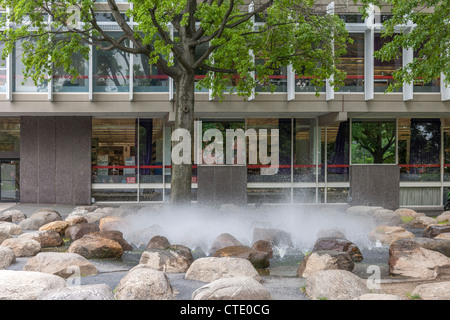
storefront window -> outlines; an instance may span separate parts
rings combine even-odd
[[[162,119],[139,119],[139,172],[140,174],[139,183],[162,183],[163,181],[162,175],[163,169],[163,123]]]
[[[20,118],[0,118],[0,152],[20,152]]]
[[[136,119],[93,119],[92,126],[92,183],[137,183],[137,179],[136,172],[137,168],[136,163]]]
[[[247,154],[248,182],[291,182],[291,143],[292,121],[290,118],[286,119],[268,118],[262,118],[260,119],[247,119],[247,131],[255,130],[258,138],[258,148],[253,149],[258,152],[257,163],[251,163],[250,154],[252,151],[249,143],[247,150]],[[270,164],[261,161],[261,150],[260,139],[262,138],[260,130],[266,130],[267,134],[267,156],[271,158]],[[271,139],[278,139],[278,159],[273,159],[277,155],[272,152],[272,143],[276,146],[276,141]]]
[[[401,168],[401,180],[406,181],[440,181],[440,145],[441,141],[440,128],[440,119],[398,119],[399,146],[398,149],[399,165]]]
[[[316,119],[294,119],[294,165],[293,163],[294,171],[294,182],[316,182],[316,142],[317,138]]]
[[[385,92],[385,91],[389,85],[394,84],[393,73],[398,69],[402,68],[402,61],[401,48],[399,48],[399,53],[396,59],[389,61],[383,61],[379,59],[374,58],[374,91],[377,92]],[[374,50],[377,51],[381,49],[383,45],[391,41],[392,37],[384,37],[379,33],[375,33],[374,40]],[[402,91],[402,89],[397,91]]]
[[[327,125],[327,182],[340,182],[349,181],[349,122],[347,121],[337,124]]]
[[[396,124],[395,120],[352,120],[352,139],[351,154],[352,164],[388,164],[395,163],[395,142]]]
[[[123,52],[117,49],[106,51],[98,49],[93,49],[93,56],[94,92],[129,92],[129,74],[130,70],[128,53]],[[122,35],[120,32],[110,32],[109,35],[117,39]]]
[[[353,43],[347,45],[347,52],[341,58],[341,63],[337,65],[337,68],[347,73],[346,79],[344,81],[344,85],[339,87],[339,92],[364,92],[364,33],[354,33],[348,35],[353,41]]]

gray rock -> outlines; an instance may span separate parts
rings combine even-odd
[[[22,229],[20,226],[10,222],[0,221],[0,232],[4,232],[9,234],[12,235],[18,235],[22,233]]]
[[[61,277],[40,272],[24,271],[0,270],[0,300],[35,300],[42,292],[59,288],[63,288],[67,286],[66,281]]]
[[[21,238],[10,238],[2,242],[2,246],[7,246],[12,248],[17,258],[18,257],[28,257],[35,256],[39,251],[40,253],[41,249],[40,243],[35,240],[31,239]]]
[[[117,287],[114,297],[118,300],[174,300],[174,293],[169,280],[163,272],[144,265],[138,265],[131,269],[126,276],[122,278]]]
[[[404,299],[396,295],[386,294],[381,294],[371,293],[369,294],[365,294],[357,298],[356,300],[404,300]]]
[[[233,277],[229,278],[223,278],[216,280],[201,287],[194,291],[192,295],[192,300],[272,300],[270,292],[261,284],[253,278],[245,277]]]
[[[308,296],[314,299],[339,300],[352,300],[370,292],[365,281],[349,271],[341,270],[326,270],[324,271],[318,271],[307,278],[307,280],[305,289]]]
[[[33,271],[46,273],[56,275],[64,278],[68,278],[74,276],[90,275],[97,274],[98,272],[97,268],[88,260],[80,255],[75,253],[49,252],[41,252],[29,260],[23,268],[24,271]]]
[[[16,261],[16,257],[13,250],[9,247],[5,246],[0,246],[0,270],[8,268],[10,265]]]
[[[114,300],[114,296],[111,290],[108,285],[104,284],[96,284],[92,285],[71,286],[63,288],[51,290],[43,292],[38,296],[37,300]]]
[[[420,296],[421,299],[426,300],[450,300],[450,281],[445,281],[447,282],[442,282],[422,284],[418,286],[413,290],[412,295]]]
[[[238,258],[228,258],[206,257],[197,259],[190,266],[185,275],[186,279],[202,281],[203,282],[210,282],[225,277],[236,277],[241,276],[250,277],[261,282],[261,278],[256,270],[249,260]]]
[[[270,242],[274,246],[283,246],[292,247],[293,245],[291,238],[291,236],[288,232],[281,230],[273,228],[257,228],[259,227],[253,229],[253,239],[252,243],[253,243],[259,240],[265,240]]]
[[[345,252],[338,252],[329,250],[327,251],[317,251],[313,252],[305,257],[302,262],[297,271],[297,276],[305,278],[318,271],[327,270],[341,270],[352,271],[354,267],[354,263],[351,258],[349,254]]]
[[[44,208],[38,210],[30,216],[30,217],[19,222],[19,226],[24,230],[38,230],[42,226],[51,222],[56,221],[62,220],[61,215],[56,211],[48,208]]]
[[[151,248],[145,251],[141,256],[139,263],[146,265],[157,270],[163,271],[169,273],[181,273],[186,272],[194,260],[190,249],[186,247],[179,246],[177,247],[168,247],[167,249],[163,249]]]
[[[4,211],[0,216],[1,217],[8,217],[12,220],[9,222],[16,223],[17,223],[27,218],[26,214],[25,214],[19,210],[6,210],[8,211]]]
[[[217,251],[226,247],[233,246],[240,246],[243,244],[235,238],[235,237],[228,233],[223,233],[221,234],[215,238],[209,250],[209,254],[213,254]]]

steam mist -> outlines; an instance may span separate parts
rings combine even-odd
[[[337,230],[344,234],[345,238],[353,242],[360,247],[366,247],[374,244],[366,237],[375,226],[374,222],[369,218],[347,213],[344,207],[326,207],[318,205],[268,205],[257,208],[250,206],[241,208],[230,205],[224,205],[220,209],[199,207],[194,205],[189,208],[174,208],[169,205],[150,205],[131,212],[128,208],[128,213],[124,218],[126,225],[120,228],[126,240],[140,248],[144,248],[150,239],[155,235],[165,236],[171,244],[179,244],[193,249],[202,249],[205,254],[213,254],[209,250],[214,240],[222,233],[229,233],[246,246],[250,246],[254,243],[253,234],[254,228],[272,228],[281,230],[289,233],[295,250],[310,251],[318,237],[324,236],[323,232],[329,230]]]

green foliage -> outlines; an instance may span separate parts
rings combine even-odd
[[[410,83],[419,79],[425,83],[441,76],[442,72],[445,76],[445,82],[450,85],[450,50],[448,50],[450,43],[450,29],[449,25],[450,9],[450,0],[388,0],[384,1],[374,0],[361,0],[366,5],[373,4],[379,6],[383,9],[383,5],[391,9],[392,17],[383,23],[384,28],[383,36],[394,36],[392,41],[383,46],[375,55],[379,59],[386,61],[394,60],[399,53],[400,48],[407,48],[417,52],[412,62],[405,67],[396,71],[393,75],[397,83],[389,87],[388,91],[393,91],[398,89],[405,83]],[[412,24],[413,28],[409,28]]]

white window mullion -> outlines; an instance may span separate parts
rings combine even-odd
[[[441,77],[441,82],[440,80],[441,86],[441,101],[449,101],[450,99],[450,84],[445,84],[445,79],[446,79],[444,74],[442,72]]]
[[[331,77],[328,79],[326,79],[326,101],[333,100],[335,96],[334,91],[334,85],[330,84],[334,81],[334,77],[332,74]],[[335,12],[335,6],[334,2],[331,2],[327,7],[327,14],[334,14]],[[334,57],[334,39],[332,42],[332,53]]]
[[[372,4],[368,13],[369,15],[366,19],[366,27],[364,39],[364,85],[365,99],[366,101],[374,99],[374,23],[375,25],[374,16],[374,8]]]

